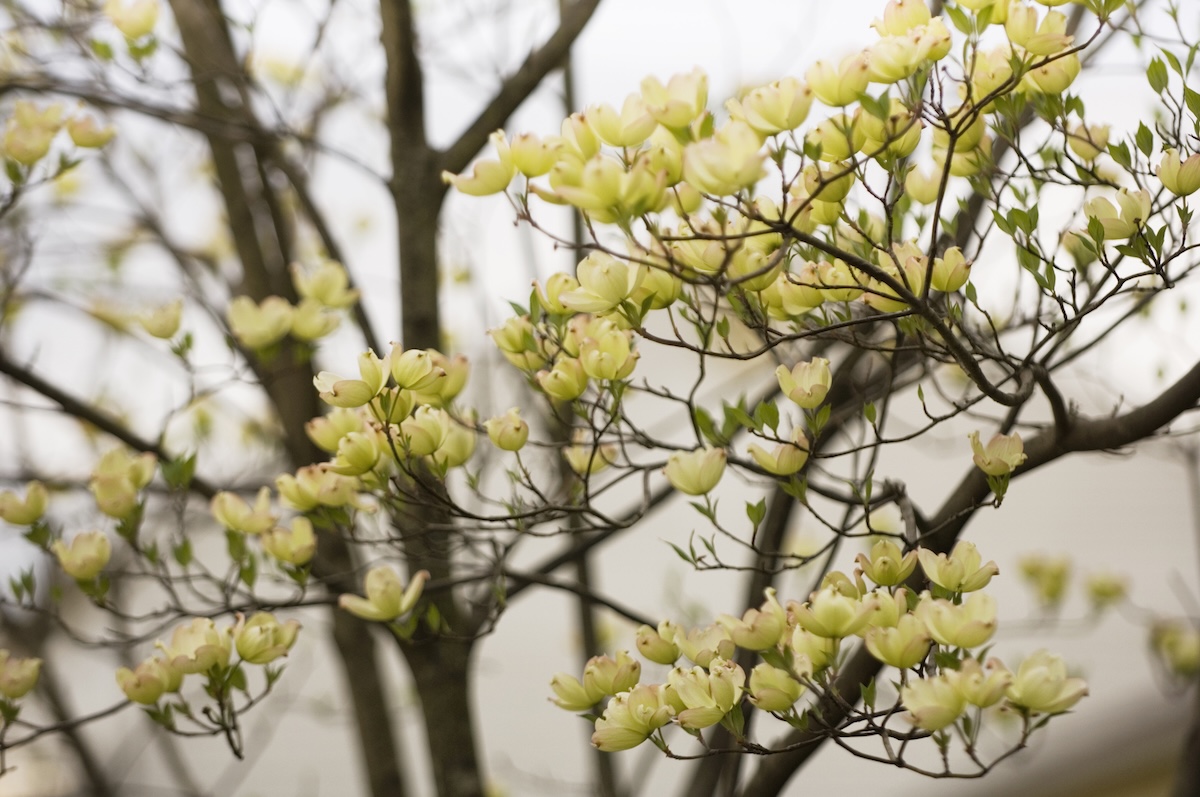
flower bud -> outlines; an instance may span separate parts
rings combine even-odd
[[[732,120],[710,137],[688,145],[684,150],[683,163],[683,176],[685,181],[702,192],[716,196],[731,195],[755,185],[765,174],[764,159],[759,134],[745,122]]]
[[[563,456],[570,468],[578,475],[582,476],[597,473],[616,461],[617,453],[617,447],[611,444],[594,445],[586,438],[576,434],[574,443],[570,447],[563,449]]]
[[[618,306],[636,291],[645,277],[645,267],[621,260],[601,252],[594,252],[578,263],[577,276],[580,286],[578,290],[566,292],[560,295],[560,301],[567,307],[578,312],[593,313],[607,312]]]
[[[1116,195],[1116,207],[1107,197],[1095,197],[1084,203],[1084,215],[1089,219],[1096,219],[1102,225],[1105,238],[1109,240],[1119,240],[1133,237],[1149,218],[1152,209],[1150,196],[1146,191],[1121,188]]]
[[[957,543],[949,558],[944,554],[935,554],[928,549],[918,548],[917,552],[920,563],[927,578],[935,584],[950,592],[973,592],[984,588],[999,571],[995,562],[989,561],[985,566],[974,544],[964,540]]]
[[[1089,693],[1086,682],[1079,678],[1067,677],[1066,667],[1061,658],[1043,650],[1034,653],[1022,662],[1006,692],[1009,702],[1018,707],[1032,713],[1057,714],[1068,710]]]
[[[298,621],[290,620],[281,625],[273,614],[266,612],[257,612],[247,621],[243,615],[239,614],[237,623],[232,631],[235,647],[242,660],[251,664],[264,665],[286,655],[295,642],[300,626]]]
[[[619,651],[615,660],[607,656],[592,657],[585,665],[582,684],[589,693],[598,692],[603,695],[614,696],[619,693],[629,691],[637,685],[640,677],[641,665],[626,651]]]
[[[188,624],[177,627],[174,631],[169,645],[157,642],[169,667],[182,674],[206,673],[212,670],[227,668],[232,649],[231,628],[218,630],[210,618],[195,618]]]
[[[727,456],[725,450],[708,447],[702,447],[689,452],[673,452],[669,457],[664,472],[669,482],[677,489],[689,495],[703,495],[712,490],[720,480],[725,469]]]
[[[292,508],[302,512],[308,512],[320,506],[337,507],[356,504],[358,484],[356,479],[341,475],[317,465],[300,468],[294,476],[290,474],[282,474],[275,479],[276,488],[283,502]]]
[[[905,614],[899,618],[895,627],[883,627],[875,626],[867,629],[864,635],[864,642],[871,655],[884,663],[899,669],[906,669],[914,667],[925,659],[931,645],[931,639],[923,622],[912,614]]]
[[[445,370],[436,366],[430,350],[411,349],[405,351],[399,344],[393,343],[387,362],[392,377],[401,389],[418,391],[431,389],[438,381],[446,378]]]
[[[966,259],[958,246],[950,248],[942,257],[935,258],[931,278],[931,287],[936,290],[944,292],[951,292],[959,290],[968,280],[972,263]]]
[[[223,491],[214,496],[210,505],[210,511],[214,518],[227,529],[247,534],[259,534],[267,531],[274,526],[278,518],[271,510],[271,493],[269,488],[263,486],[257,494],[253,508],[241,496],[231,492]]]
[[[749,608],[740,620],[728,615],[721,615],[716,621],[727,630],[735,645],[747,650],[762,651],[776,647],[787,628],[786,613],[775,597],[776,593],[774,588],[765,589],[766,600],[759,609]]]
[[[47,155],[58,130],[62,127],[64,111],[62,105],[58,103],[40,107],[27,100],[19,100],[15,103],[12,115],[8,122],[3,141],[3,154],[22,165],[31,166]]]
[[[123,666],[116,671],[116,679],[120,688],[129,700],[144,705],[153,705],[165,694],[178,690],[182,682],[182,674],[176,671],[162,658],[154,657],[142,661],[133,671]]]
[[[1086,125],[1079,121],[1070,130],[1067,135],[1067,145],[1076,155],[1086,162],[1092,162],[1107,150],[1110,131],[1109,125]]]
[[[745,683],[745,673],[736,663],[720,658],[712,658],[707,672],[699,666],[686,670],[679,668],[673,669],[668,676],[668,681],[686,707],[677,717],[680,726],[689,730],[697,730],[715,725],[741,700]]]
[[[999,476],[1008,474],[1025,462],[1026,456],[1023,451],[1023,443],[1018,433],[1010,435],[995,434],[985,448],[979,440],[979,431],[970,433],[969,438],[973,452],[973,461],[978,468],[990,476]]]
[[[494,417],[485,422],[484,426],[491,442],[497,447],[506,451],[519,451],[525,444],[529,435],[529,425],[520,417],[519,409],[514,407],[509,410],[504,416]]]
[[[813,672],[818,672],[834,663],[839,647],[839,638],[824,637],[813,633],[796,624],[788,641],[790,650],[796,658],[802,658],[809,662]],[[789,609],[797,605],[789,602]]]
[[[591,740],[593,745],[602,751],[611,752],[630,749],[642,743],[656,730],[669,722],[675,714],[675,709],[665,702],[665,690],[663,686],[640,685],[626,693],[622,693],[610,700],[601,718],[596,721],[595,730]]]
[[[258,350],[266,348],[280,341],[290,332],[295,308],[284,299],[277,296],[267,296],[261,304],[257,304],[249,296],[241,295],[234,298],[228,306],[226,317],[231,333],[241,346],[251,350]]]
[[[311,299],[304,299],[296,307],[292,317],[292,322],[290,332],[295,339],[306,342],[312,342],[331,334],[341,324],[341,317],[331,312],[318,301]]]
[[[987,642],[996,630],[996,604],[991,596],[981,592],[975,592],[961,605],[956,605],[947,600],[933,599],[925,595],[915,611],[916,616],[924,623],[931,637],[941,645],[957,648],[975,648]]]
[[[600,691],[594,681],[587,687],[574,677],[564,673],[556,673],[551,680],[550,685],[555,694],[551,701],[565,710],[576,712],[589,711],[605,697],[604,693]]]
[[[910,713],[913,724],[927,731],[938,731],[954,723],[966,708],[966,701],[957,687],[958,674],[953,670],[932,678],[913,679],[901,688],[901,700],[903,705]]]
[[[843,594],[833,587],[825,587],[811,594],[809,601],[802,605],[789,604],[796,622],[807,631],[825,638],[840,639],[854,634],[867,624],[876,605],[875,599],[860,600]]]
[[[24,696],[34,688],[38,679],[42,662],[41,658],[13,658],[7,649],[0,649],[0,694],[11,700],[16,700]]]
[[[98,575],[108,563],[111,555],[111,545],[108,536],[98,530],[75,535],[69,546],[59,539],[54,542],[51,548],[64,572],[78,581],[90,581]]]
[[[484,196],[504,192],[515,175],[516,170],[512,162],[509,146],[503,130],[496,130],[489,137],[498,154],[498,160],[482,160],[476,161],[469,175],[456,175],[447,171],[442,172],[441,179],[446,184],[452,186],[462,193],[473,196]]]
[[[1048,62],[1032,69],[1021,79],[1020,88],[1031,93],[1054,95],[1064,93],[1078,75],[1082,66],[1078,54],[1072,53]]]
[[[347,476],[360,476],[375,469],[385,448],[381,443],[381,435],[373,430],[366,430],[362,432],[352,432],[341,438],[337,453],[328,467],[335,473]]]
[[[426,406],[418,409],[413,416],[404,420],[400,425],[401,442],[408,455],[414,457],[428,456],[439,450],[446,441],[453,422],[445,411]]]
[[[629,378],[636,364],[639,355],[631,350],[631,334],[618,329],[610,324],[608,329],[597,338],[587,338],[582,342],[579,359],[584,371],[589,377],[599,380],[619,380]]]
[[[569,357],[559,357],[550,371],[541,371],[536,375],[536,380],[542,391],[552,398],[561,401],[571,401],[582,395],[588,387],[588,377],[581,362],[577,359]]]
[[[1156,172],[1163,185],[1176,196],[1187,196],[1200,189],[1200,154],[1193,154],[1181,163],[1178,151],[1174,149],[1167,149],[1164,153]]]
[[[786,77],[769,85],[751,90],[739,100],[730,99],[725,104],[732,119],[744,122],[760,135],[769,136],[796,129],[807,117],[812,102],[813,92],[806,84],[793,77]]]
[[[477,439],[475,428],[475,418],[473,412],[465,422],[459,422],[447,416],[446,420],[445,435],[442,443],[431,456],[434,463],[443,470],[460,467],[466,463],[474,453]]]
[[[865,133],[852,117],[842,113],[826,119],[819,123],[806,134],[804,140],[806,149],[819,150],[819,159],[828,162],[840,162],[849,160],[865,146],[866,137]]]
[[[304,299],[314,300],[322,306],[334,309],[344,309],[350,307],[358,300],[360,292],[356,289],[349,289],[349,276],[342,264],[332,260],[324,260],[317,267],[306,270],[297,263],[293,263],[290,268],[293,283],[298,294]]]
[[[655,663],[673,666],[680,656],[680,649],[673,641],[676,629],[669,621],[663,621],[656,630],[648,625],[644,625],[638,628],[635,642],[639,653],[647,659]]]
[[[870,80],[870,68],[868,56],[864,51],[846,57],[836,66],[822,60],[817,61],[806,71],[805,80],[819,100],[828,106],[833,107],[847,106],[857,100],[859,95],[865,91]]]
[[[927,24],[931,18],[931,14],[924,0],[889,0],[882,19],[877,19],[871,24],[881,36],[903,36],[915,28]]]
[[[43,484],[37,481],[32,481],[27,484],[24,498],[19,498],[13,491],[5,490],[0,493],[0,519],[14,525],[31,525],[37,522],[44,514],[47,502],[47,491]]]
[[[908,173],[905,182],[905,192],[913,201],[923,205],[930,205],[936,202],[941,190],[942,174],[941,170],[935,169],[930,173],[915,168]]]
[[[865,575],[878,585],[888,587],[903,583],[915,569],[917,562],[917,552],[913,550],[903,555],[897,543],[885,538],[878,541],[872,546],[869,557],[865,554],[858,554],[856,561],[862,569]]]
[[[611,105],[603,104],[589,107],[585,113],[586,117],[592,128],[601,140],[613,147],[622,148],[636,147],[642,144],[654,130],[658,123],[654,117],[650,114],[642,97],[636,94],[630,94],[625,100],[619,113]]]
[[[560,298],[562,294],[579,289],[579,283],[574,277],[562,272],[557,272],[548,279],[544,287],[540,282],[535,282],[534,286],[541,304],[548,312],[558,315],[566,315],[572,312],[569,308],[562,304]]]
[[[553,138],[543,139],[531,133],[523,133],[514,137],[509,145],[509,152],[512,165],[517,171],[530,178],[546,174],[554,165],[563,146],[561,139]]]
[[[776,376],[782,391],[786,396],[799,406],[806,409],[816,408],[823,402],[832,383],[832,376],[827,359],[817,357],[807,362],[799,362],[790,369],[785,365],[780,365],[776,370]]]
[[[560,132],[563,143],[567,148],[583,160],[588,160],[597,154],[600,148],[600,141],[585,114],[576,112],[572,114],[563,121]]]
[[[307,517],[299,516],[292,519],[290,528],[276,527],[265,533],[260,538],[264,550],[276,560],[296,566],[306,565],[315,555],[317,543],[311,521]]]
[[[310,440],[325,452],[332,454],[336,452],[342,438],[351,432],[362,432],[365,428],[362,415],[349,408],[336,408],[326,415],[312,419],[305,426],[305,430]]]
[[[991,659],[983,666],[975,659],[967,658],[961,663],[957,685],[960,692],[969,704],[982,708],[990,707],[1002,699],[1013,680],[1013,675],[998,659]]]
[[[100,148],[106,145],[115,135],[115,130],[110,126],[101,126],[94,116],[86,115],[77,115],[68,120],[66,125],[69,137],[76,146],[87,148]]]
[[[809,444],[807,438],[802,430],[797,429],[794,433],[792,438],[795,442],[779,443],[770,452],[755,444],[750,444],[748,450],[752,457],[758,465],[771,474],[779,476],[790,476],[800,471],[808,461],[809,453]]]
[[[1168,620],[1155,623],[1150,632],[1150,642],[1153,651],[1165,666],[1170,674],[1182,680],[1193,681],[1200,673],[1200,631],[1186,620]]]
[[[137,40],[151,33],[155,26],[158,15],[158,0],[107,0],[104,7],[104,12],[114,26],[129,40]]]
[[[171,339],[178,331],[180,325],[183,306],[183,299],[177,299],[173,301],[155,308],[138,316],[138,322],[149,335],[161,339]]]
[[[1123,577],[1109,573],[1095,573],[1088,576],[1085,582],[1085,589],[1093,611],[1099,612],[1114,604],[1122,602],[1126,599],[1128,592],[1127,582]]]
[[[762,711],[777,712],[788,711],[800,697],[804,687],[787,672],[766,663],[760,663],[752,670],[749,681],[750,702]]]
[[[734,655],[735,645],[727,630],[718,624],[714,624],[693,629],[686,634],[676,633],[674,640],[685,657],[701,667],[706,667],[715,659],[728,659]]]
[[[416,573],[406,588],[395,570],[388,566],[378,566],[369,571],[364,581],[365,598],[350,594],[341,595],[338,603],[339,607],[362,619],[380,622],[392,622],[412,610],[420,599],[425,583],[430,577],[428,572],[423,570]]]
[[[646,77],[641,84],[642,97],[645,103],[647,112],[663,127],[673,129],[687,128],[705,109],[708,93],[708,84],[707,75],[698,68],[687,74],[678,74],[672,77],[665,86],[654,77]]]

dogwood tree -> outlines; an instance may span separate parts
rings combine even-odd
[[[336,4],[307,6],[308,63],[272,64],[254,48],[271,12],[199,0],[7,5],[4,339],[0,367],[22,396],[62,410],[95,455],[83,480],[33,450],[12,459],[43,478],[0,495],[0,514],[38,560],[14,571],[4,603],[14,642],[0,654],[0,755],[63,733],[74,741],[97,793],[113,793],[75,730],[138,705],[161,735],[221,737],[239,758],[256,744],[245,722],[287,677],[287,654],[326,612],[350,696],[371,794],[407,793],[378,647],[401,654],[419,704],[437,794],[484,794],[472,693],[474,648],[534,586],[578,595],[584,644],[596,648],[595,612],[614,611],[639,627],[613,656],[595,655],[576,673],[545,672],[552,701],[592,723],[599,793],[626,794],[610,756],[649,743],[684,769],[686,794],[778,794],[822,743],[935,777],[980,777],[1086,696],[1088,685],[1050,650],[1009,662],[991,652],[999,611],[988,589],[999,568],[962,533],[1040,469],[1071,454],[1118,449],[1155,436],[1200,402],[1200,365],[1140,405],[1091,416],[1070,395],[1070,374],[1193,269],[1189,198],[1200,186],[1200,97],[1189,87],[1196,50],[1173,4],[1152,10],[1118,0],[888,1],[864,35],[864,49],[713,103],[702,70],[646,79],[626,100],[571,112],[557,129],[510,134],[498,128],[563,59],[599,2],[562,3],[559,25],[513,69],[452,144],[430,143],[418,22],[408,2],[382,2],[370,37]],[[488,335],[494,356],[453,354],[441,318],[437,222],[447,189],[473,196],[504,194],[518,223],[573,253],[574,268],[541,280]],[[670,502],[682,504],[695,531],[671,546],[689,568],[745,573],[739,605],[698,625],[648,614],[590,585],[589,557]],[[371,173],[395,214],[400,322],[392,331],[373,322],[364,294],[381,288],[349,259],[310,176],[330,162]],[[1160,113],[1145,122],[1100,117],[1071,89],[1081,69],[1115,40],[1140,41]],[[53,627],[78,644],[122,651],[105,708],[74,717],[52,695],[56,655],[23,629]],[[60,353],[62,307],[141,347],[137,356],[94,352],[123,384],[113,397],[82,395]],[[966,423],[953,458],[960,475],[939,505],[920,505],[881,458]],[[55,245],[80,205],[71,183],[83,171],[103,183],[95,197],[125,221],[77,231],[69,255],[87,268],[54,271]],[[1186,680],[1200,670],[1200,638],[1188,623],[1159,625],[1154,644],[1169,669]],[[224,217],[215,242],[192,235],[177,214],[179,178]],[[362,87],[355,56],[377,35],[383,95]],[[1061,592],[1062,568],[1031,560],[1025,574],[1050,601]],[[799,551],[785,537],[797,514],[821,530],[818,543]],[[355,145],[382,132],[390,164],[378,172]],[[1109,577],[1089,585],[1097,608],[1121,600],[1123,584]],[[811,591],[786,595],[776,585],[791,570],[811,575]],[[203,150],[201,174],[170,173],[187,150]],[[552,206],[566,206],[580,221],[578,234],[564,233]],[[847,568],[834,566],[849,545],[862,549]],[[733,395],[716,375],[736,375]]]

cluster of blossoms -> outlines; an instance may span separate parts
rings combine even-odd
[[[18,100],[14,105],[4,129],[2,155],[23,167],[32,167],[47,156],[58,133],[64,129],[74,145],[83,148],[99,148],[104,146],[112,139],[114,132],[113,128],[101,125],[95,117],[81,110],[70,116],[64,104],[58,103],[40,105],[28,100]]]
[[[280,296],[269,296],[257,303],[247,295],[238,296],[229,305],[226,316],[231,333],[240,345],[252,351],[262,351],[278,343],[288,336],[305,343],[311,343],[332,333],[340,324],[342,317],[335,312],[352,306],[357,300],[359,292],[349,288],[348,276],[340,263],[325,261],[315,268],[307,271],[297,263],[292,266],[293,284],[301,299],[295,306]]]
[[[8,649],[0,649],[0,696],[9,701],[20,699],[30,692],[36,685],[40,674],[42,660],[38,658],[22,658],[13,656]]]
[[[560,673],[551,680],[555,703],[568,711],[589,711],[608,700],[595,724],[593,744],[605,752],[632,748],[650,738],[666,749],[658,729],[673,723],[691,734],[720,723],[741,739],[743,702],[793,724],[799,724],[805,694],[819,696],[831,687],[841,662],[844,641],[859,638],[873,657],[901,672],[897,708],[903,708],[911,724],[927,732],[939,732],[965,719],[978,727],[980,711],[1001,704],[1025,717],[1066,712],[1088,692],[1084,681],[1069,676],[1061,659],[1043,651],[1029,656],[1013,673],[996,658],[984,660],[978,651],[990,642],[996,627],[996,603],[982,590],[999,571],[994,562],[984,563],[972,543],[960,542],[949,556],[920,548],[903,553],[897,544],[885,538],[859,557],[854,575],[831,572],[807,601],[781,605],[770,587],[763,604],[738,618],[722,614],[712,626],[686,630],[669,621],[638,629],[635,647],[646,660],[671,667],[665,683],[641,684],[641,664],[626,652],[590,659],[581,679]],[[735,661],[738,649],[755,653],[761,660],[748,675]],[[919,565],[931,588],[916,595],[906,587]]]
[[[268,665],[286,655],[295,642],[300,628],[299,622],[293,619],[281,624],[272,613],[258,612],[247,618],[238,614],[236,625],[220,628],[210,618],[195,618],[174,630],[169,643],[156,642],[158,654],[144,660],[133,669],[122,667],[116,672],[116,681],[129,701],[149,706],[157,704],[164,696],[179,693],[187,675],[202,675],[206,680],[206,692],[219,702],[226,703],[230,686],[246,691],[241,664]]]

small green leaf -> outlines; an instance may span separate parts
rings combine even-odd
[[[1139,127],[1136,134],[1135,139],[1137,147],[1142,154],[1148,157],[1152,154],[1153,148],[1153,135],[1144,123],[1139,123]]]
[[[1169,77],[1167,69],[1163,61],[1157,58],[1152,59],[1147,69],[1146,75],[1150,86],[1156,93],[1160,94],[1167,88]]]
[[[756,528],[760,525],[766,514],[766,506],[765,499],[761,499],[756,503],[752,504],[749,502],[746,503],[746,514],[752,525]]]

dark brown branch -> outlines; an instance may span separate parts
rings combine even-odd
[[[173,457],[156,442],[145,439],[128,428],[120,421],[102,410],[74,397],[9,359],[6,354],[0,351],[0,372],[57,404],[68,414],[89,424],[123,442],[137,451],[152,453],[161,461],[168,461]],[[217,488],[199,477],[194,477],[189,488],[201,495],[210,498],[216,494]]]
[[[495,96],[453,144],[442,154],[441,167],[455,173],[462,172],[485,144],[490,133],[504,125],[507,120],[538,86],[549,73],[563,64],[570,49],[599,5],[601,0],[576,0],[572,2],[560,4],[561,16],[559,27],[543,45],[530,53],[517,71],[505,78]]]

